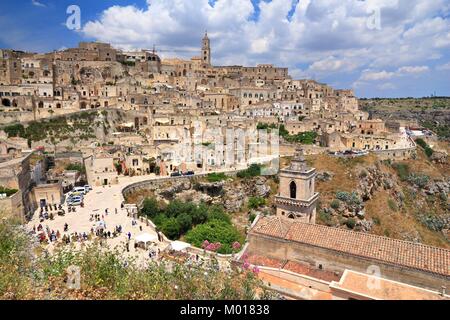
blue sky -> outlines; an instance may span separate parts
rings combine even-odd
[[[151,48],[154,44],[163,57],[178,56],[188,58],[199,53],[199,42],[206,28],[211,36],[214,65],[271,63],[275,65],[289,67],[294,78],[312,78],[339,88],[353,88],[359,97],[383,96],[388,97],[443,95],[450,96],[450,0],[197,0],[93,0],[15,0],[0,3],[0,47],[37,52],[44,52],[76,46],[79,41],[94,40],[109,42],[119,48],[128,49]],[[81,8],[81,30],[75,31],[67,29],[65,23],[68,16],[65,9],[74,3]]]

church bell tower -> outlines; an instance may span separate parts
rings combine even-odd
[[[279,179],[280,183],[278,196],[275,197],[277,216],[294,219],[308,223],[315,223],[316,215],[316,209],[317,201],[319,197],[319,193],[315,192],[315,183],[316,169],[308,166],[304,157],[302,149],[297,149],[294,158],[291,162],[290,166],[284,169],[280,170]]]
[[[202,50],[201,55],[202,59],[202,63],[209,66],[211,65],[211,55],[210,40],[207,34],[207,32],[205,32],[205,35],[203,39],[202,40]]]

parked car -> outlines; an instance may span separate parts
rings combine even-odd
[[[81,192],[79,193],[85,194],[86,192],[85,187],[75,187],[73,190],[73,192]]]
[[[80,198],[76,198],[78,199],[74,199],[70,202],[68,202],[68,205],[74,206],[81,205],[82,201],[82,199]]]
[[[92,190],[92,187],[90,185],[86,185],[84,186],[85,192],[86,193],[87,193]]]
[[[172,172],[170,176],[173,177],[178,177],[183,175],[179,172],[173,172],[173,174]]]
[[[194,175],[196,173],[193,171],[188,171],[184,173],[183,174],[183,175],[188,176]]]
[[[74,191],[70,192],[67,194],[68,198],[77,197],[85,198],[84,197],[84,193],[78,192],[72,192]]]

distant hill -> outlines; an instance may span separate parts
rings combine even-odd
[[[385,98],[359,99],[359,104],[361,109],[370,113],[373,118],[380,118],[384,120],[416,120],[419,124],[432,130],[441,138],[445,140],[450,140],[450,97],[429,97],[425,98]]]

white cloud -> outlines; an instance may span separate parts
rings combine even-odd
[[[390,79],[394,77],[396,73],[392,72],[382,71],[378,72],[366,71],[364,72],[363,72],[361,77],[360,80],[365,81],[376,81]]]
[[[429,71],[429,67],[427,66],[405,66],[400,68],[399,68],[397,72],[399,74],[416,74],[423,73]]]
[[[384,71],[363,70],[360,79],[362,81],[379,81],[384,80],[391,79],[395,77],[400,77],[408,74],[412,74],[416,75],[424,73],[429,71],[429,66],[404,66],[399,68],[395,72],[382,70]]]
[[[450,62],[447,63],[442,65],[437,66],[436,69],[440,71],[445,71],[450,70]]]
[[[32,5],[40,7],[46,7],[46,5],[42,3],[37,0],[32,0],[31,3],[32,1]]]
[[[397,88],[393,83],[388,82],[386,83],[380,84],[378,87],[378,89],[385,91],[386,90],[393,90]]]
[[[212,41],[212,56],[214,64],[245,64],[270,63],[298,70],[298,65],[303,65],[304,71],[322,78],[339,72],[355,78],[347,80],[349,84],[357,80],[371,81],[389,79],[404,73],[421,75],[431,60],[441,59],[448,56],[447,50],[450,45],[450,19],[445,16],[449,9],[448,0],[369,0],[365,1],[345,0],[300,0],[291,18],[286,19],[293,2],[284,0],[261,1],[259,20],[250,19],[255,11],[250,0],[218,0],[212,7],[207,0],[147,0],[148,6],[143,9],[132,6],[113,6],[102,12],[99,19],[87,22],[81,31],[86,37],[108,42],[120,48],[150,48],[155,44],[162,56],[173,55],[188,58],[198,54],[201,36],[206,28]],[[367,25],[373,10],[380,8],[381,30],[371,30]]]

